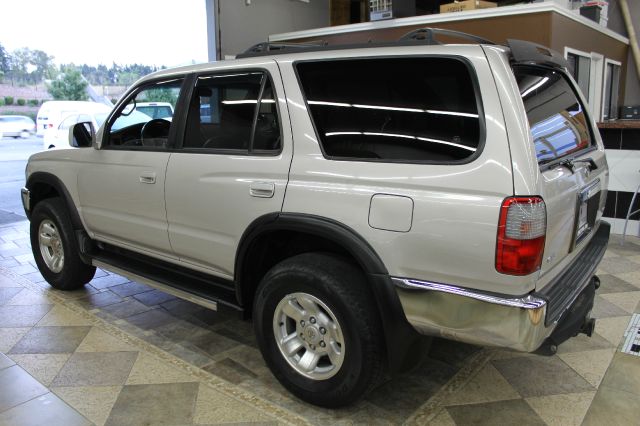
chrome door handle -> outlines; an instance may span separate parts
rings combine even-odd
[[[140,182],[146,184],[155,184],[156,180],[156,173],[152,172],[146,172],[140,174],[139,179]]]
[[[254,182],[250,184],[250,195],[254,197],[265,198],[270,198],[274,196],[275,190],[275,184],[271,182]]]

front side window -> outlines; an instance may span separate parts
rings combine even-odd
[[[154,118],[154,114],[149,115],[138,110],[138,105],[147,105],[154,102],[166,102],[174,110],[180,94],[180,90],[183,80],[179,79],[154,83],[143,86],[110,120],[108,128],[108,147],[127,149],[136,147],[141,148],[165,149],[170,145],[169,136],[172,125],[172,115]]]
[[[560,72],[545,68],[518,66],[514,70],[529,122],[539,164],[545,164],[559,158],[592,146],[591,134],[584,108],[568,80]]]
[[[271,82],[264,72],[238,72],[230,74],[219,74],[208,76],[202,76],[198,78],[189,109],[186,133],[183,145],[184,149],[200,149],[241,151],[249,153],[263,151],[277,151],[280,147],[280,129],[276,103]]]
[[[330,158],[384,161],[451,163],[468,161],[478,151],[481,141],[481,123],[479,102],[469,67],[464,61],[452,58],[417,57],[413,58],[373,58],[297,63],[296,69],[324,154]]]

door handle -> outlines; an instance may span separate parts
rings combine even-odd
[[[156,173],[154,172],[145,172],[140,174],[139,179],[140,182],[146,184],[155,184],[156,180]]]
[[[254,182],[250,184],[250,195],[254,197],[265,198],[270,198],[274,196],[275,190],[275,184],[271,182]]]

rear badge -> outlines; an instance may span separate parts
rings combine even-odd
[[[624,335],[625,340],[622,348],[620,352],[636,356],[640,356],[640,314],[633,314]]]

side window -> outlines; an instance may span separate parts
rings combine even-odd
[[[297,63],[296,68],[324,154],[330,158],[381,161],[447,163],[465,161],[475,154],[481,143],[481,119],[479,115],[479,99],[472,79],[470,67],[463,61],[453,58],[416,57],[412,58],[373,58]]]
[[[267,75],[261,72],[242,72],[244,73],[222,74],[199,77],[189,107],[186,131],[183,148],[190,149],[230,150],[250,152],[280,150],[280,131],[276,104],[271,83]]]
[[[173,121],[173,112],[179,97],[183,79],[173,79],[168,81],[153,83],[141,87],[111,119],[108,124],[108,138],[106,145],[112,148],[119,149],[143,148],[162,149],[166,148],[170,145],[169,136]],[[159,104],[166,113],[158,115],[148,108]]]
[[[518,66],[513,70],[518,83],[530,126],[537,157],[539,163],[543,164],[572,153],[587,148],[593,144],[584,106],[580,103],[574,90],[567,79],[560,73],[546,68]]]

